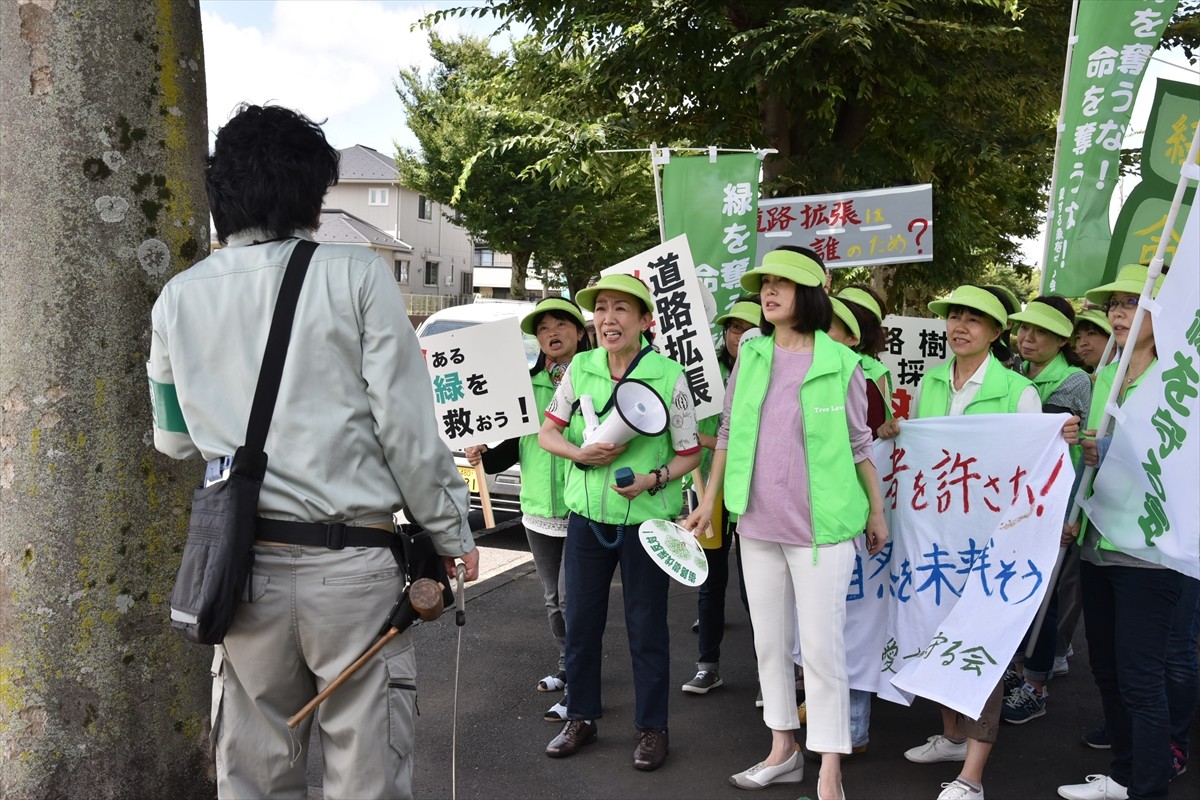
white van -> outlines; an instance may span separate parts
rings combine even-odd
[[[478,298],[474,303],[440,310],[429,317],[417,328],[416,335],[420,337],[443,333],[509,317],[521,319],[534,309],[535,304],[527,301]],[[487,482],[493,510],[497,511],[520,512],[520,464],[516,465],[501,473],[487,476]],[[462,451],[454,451],[456,465],[471,489],[471,508],[481,509],[475,469],[469,465]],[[535,336],[522,334],[529,367],[533,366],[540,352],[540,347]]]

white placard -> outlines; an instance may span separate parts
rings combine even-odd
[[[949,360],[952,354],[946,346],[946,322],[939,318],[927,318],[890,315],[883,320],[883,325],[887,332],[887,347],[877,358],[891,370],[893,387],[892,408],[894,416],[901,419],[911,418],[916,411],[911,406],[915,391],[923,375],[933,368]]]
[[[536,432],[540,428],[522,335],[517,318],[511,317],[420,338],[420,344],[431,379],[436,415],[442,440],[453,449],[499,441]]]
[[[640,278],[648,287],[655,305],[653,312],[656,337],[654,344],[662,354],[681,364],[685,369],[698,420],[720,413],[724,399],[724,387],[714,345],[710,335],[710,323],[704,309],[704,298],[685,233],[672,239],[603,271],[600,275],[629,274]]]

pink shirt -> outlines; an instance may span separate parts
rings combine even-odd
[[[776,346],[767,391],[760,411],[760,428],[746,512],[738,518],[738,534],[751,538],[785,544],[807,546],[813,543],[807,457],[803,444],[804,436],[803,416],[796,396],[812,363],[813,353],[795,353]],[[872,433],[867,422],[866,380],[860,367],[856,367],[848,387],[846,414],[850,435],[849,443],[856,463],[872,458]],[[722,425],[718,433],[717,449],[727,449],[731,406],[738,373],[736,364],[728,384]]]

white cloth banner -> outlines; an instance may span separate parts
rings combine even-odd
[[[511,317],[424,337],[419,340],[430,376],[441,439],[453,450],[507,439],[536,432],[540,428],[524,344],[517,318]]]
[[[1193,206],[1173,260],[1179,268],[1168,273],[1158,294],[1158,307],[1150,307],[1158,360],[1114,415],[1116,426],[1110,447],[1094,481],[1092,497],[1083,504],[1089,518],[1112,544],[1130,555],[1166,566],[1194,578],[1200,578],[1200,494],[1195,487],[1200,468],[1200,285],[1194,265],[1200,263],[1200,223]]]
[[[879,668],[875,684],[851,681],[851,687],[876,691],[881,697],[906,704],[917,694],[977,718],[1038,610],[1055,563],[1074,474],[1061,430],[1067,415],[995,414],[923,419],[904,422],[897,439],[876,442],[874,459],[881,476],[892,547],[884,581],[876,569],[879,557],[863,559],[864,591],[876,605],[870,617],[877,618],[879,600],[888,602],[886,634],[873,653],[847,653],[851,664],[861,658]]]

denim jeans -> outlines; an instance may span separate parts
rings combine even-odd
[[[1187,576],[1182,576],[1182,592],[1172,620],[1166,665],[1166,686],[1172,742],[1187,754],[1189,742],[1189,730],[1195,713],[1200,687],[1197,659],[1197,638],[1200,633],[1200,581]]]
[[[871,710],[872,693],[867,691],[851,689],[849,695],[851,743],[852,748],[865,747],[869,741],[869,730]]]
[[[669,576],[654,563],[637,539],[637,524],[625,526],[623,542],[611,549],[600,544],[599,535],[611,542],[616,540],[619,526],[595,523],[573,512],[569,518],[564,563],[566,575],[566,667],[569,683],[568,718],[595,720],[602,716],[601,671],[610,589],[616,566],[620,564],[626,625],[635,687],[635,726],[640,730],[667,730],[670,659],[667,618]]]
[[[545,607],[550,630],[558,652],[557,670],[565,670],[565,622],[563,609],[565,605],[565,571],[561,568],[564,558],[565,538],[546,535],[526,528],[526,534],[538,577],[542,585]]]
[[[1174,570],[1120,566],[1098,566],[1085,561],[1080,565],[1085,627],[1092,672],[1100,695],[1108,732],[1112,742],[1111,777],[1127,789],[1132,800],[1166,799],[1172,772],[1170,761],[1170,725],[1165,675],[1172,618],[1180,599],[1184,576]]]

